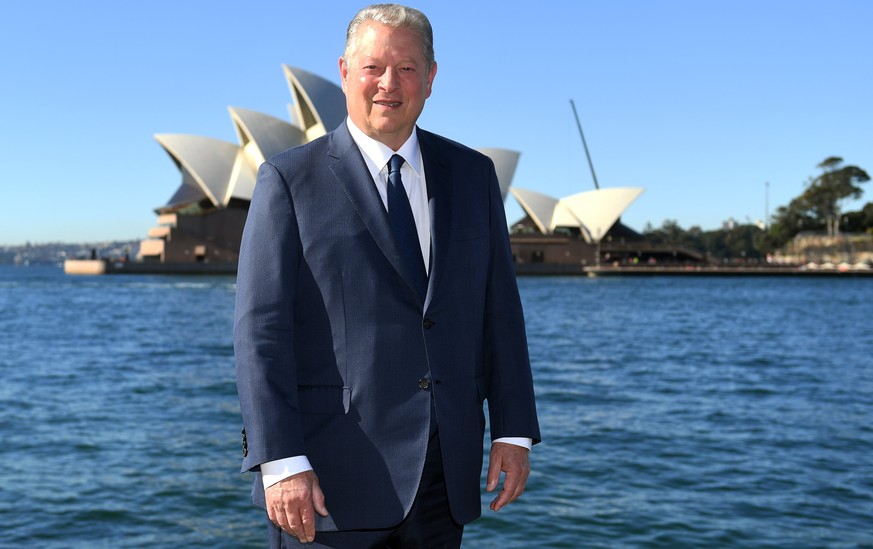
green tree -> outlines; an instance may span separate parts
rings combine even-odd
[[[781,248],[797,234],[803,231],[815,231],[824,229],[824,223],[810,213],[806,199],[802,197],[797,197],[786,206],[780,206],[775,213],[773,222],[769,230],[768,242],[773,250]]]
[[[828,157],[816,167],[822,169],[822,174],[812,180],[801,197],[801,205],[814,217],[823,223],[830,237],[835,237],[839,235],[841,215],[841,203],[848,198],[856,199],[861,197],[863,190],[857,185],[869,181],[870,177],[865,171],[856,166],[843,166],[843,159],[839,157]]]
[[[653,228],[651,224],[647,224],[643,234],[647,239],[654,243],[682,247],[704,253],[708,257],[715,260],[756,260],[762,258],[768,251],[763,240],[765,233],[759,228],[751,224],[737,225],[730,229],[721,229],[709,231],[703,231],[699,226],[693,226],[686,231],[674,220],[668,219],[663,222],[661,228]]]
[[[817,166],[823,171],[818,177],[812,178],[808,181],[802,194],[791,201],[788,205],[779,207],[774,215],[770,230],[760,241],[761,248],[768,251],[780,248],[802,231],[825,231],[832,237],[839,235],[841,219],[842,202],[849,198],[859,198],[863,191],[858,185],[870,180],[868,173],[856,166],[844,166],[842,157],[828,157]],[[866,216],[860,216],[847,214],[846,218],[852,230],[859,230],[854,228],[855,222],[862,224],[866,223]]]
[[[702,232],[700,228],[695,226],[687,231],[682,228],[676,220],[672,219],[665,219],[660,228],[654,228],[648,222],[642,234],[652,242],[658,244],[665,244],[684,247],[696,250],[702,250],[700,239]]]
[[[873,202],[869,202],[859,211],[845,213],[842,218],[841,228],[844,227],[846,231],[855,232],[867,232],[873,234]]]

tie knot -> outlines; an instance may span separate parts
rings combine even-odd
[[[403,157],[399,155],[394,154],[390,159],[388,163],[389,170],[389,174],[399,172],[401,168],[405,161]]]

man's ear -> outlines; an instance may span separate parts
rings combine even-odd
[[[437,70],[437,64],[438,63],[434,62],[428,75],[427,80],[427,89],[426,93],[425,98],[429,98],[431,94],[432,90],[432,84],[434,80]]]
[[[338,64],[341,80],[341,87],[343,92],[346,93],[346,84],[349,70],[348,65],[343,57],[339,57]]]

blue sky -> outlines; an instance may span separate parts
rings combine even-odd
[[[523,152],[512,184],[558,197],[594,189],[569,102],[575,100],[601,187],[640,186],[647,190],[626,212],[622,221],[638,230],[674,218],[684,227],[718,228],[729,217],[742,222],[764,218],[768,199],[770,213],[800,193],[822,159],[835,154],[873,174],[873,49],[869,34],[873,3],[863,0],[807,1],[801,0],[488,2],[443,0],[411,4],[425,11],[434,26],[438,73],[419,125],[472,146],[509,148]],[[156,221],[153,209],[165,203],[182,181],[177,168],[153,138],[154,133],[184,133],[236,141],[227,106],[248,108],[286,119],[291,98],[280,67],[286,62],[338,82],[337,60],[343,48],[345,25],[363,3],[344,1],[202,1],[32,0],[5,4],[0,29],[0,96],[4,122],[0,134],[0,244],[95,241],[143,238]],[[523,215],[511,197],[506,202],[510,221]],[[873,199],[869,188],[862,200],[846,205],[851,209]]]

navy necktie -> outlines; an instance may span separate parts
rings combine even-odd
[[[426,294],[427,286],[427,278],[417,230],[407,194],[401,179],[401,168],[405,161],[401,156],[394,154],[388,162],[389,171],[388,175],[387,196],[389,220],[395,241],[402,256],[408,267],[409,272],[414,278],[415,287],[423,301]]]

